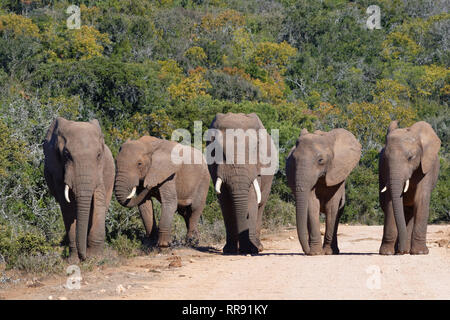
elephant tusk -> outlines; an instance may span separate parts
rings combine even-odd
[[[222,182],[223,182],[221,178],[218,177],[216,181],[215,188],[216,193],[219,194],[221,193],[221,188]]]
[[[134,197],[136,193],[136,187],[133,188],[133,189],[126,199],[130,199]]]
[[[261,193],[259,185],[257,180],[256,178],[253,182],[253,186],[254,186],[257,197],[257,203],[259,204],[261,201]]]
[[[381,191],[381,193],[384,193],[387,189],[386,185]]]
[[[409,187],[409,178],[406,182],[404,190],[404,193],[406,193]]]
[[[64,195],[67,202],[70,203],[69,194],[69,186],[66,184],[65,186]]]

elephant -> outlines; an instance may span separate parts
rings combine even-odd
[[[101,255],[103,251],[105,238],[105,217],[113,192],[115,169],[114,161],[111,151],[105,144],[101,128],[98,120],[94,119],[88,122],[70,121],[58,116],[50,125],[43,143],[43,148],[45,157],[44,164],[44,176],[51,193],[59,204],[62,212],[69,248],[69,261],[75,262],[79,259],[83,262],[87,257]]]
[[[275,171],[278,167],[278,152],[272,139],[267,133],[259,117],[254,113],[249,114],[237,113],[217,113],[208,130],[216,133],[207,140],[207,154],[209,150],[214,161],[210,161],[208,155],[208,166],[216,191],[224,220],[226,232],[226,243],[223,249],[223,254],[256,254],[264,250],[260,238],[263,212],[271,190],[271,186]],[[264,148],[264,155],[270,155],[269,161],[262,161],[261,154]],[[253,140],[250,139],[253,131]],[[234,142],[237,137],[237,143]]]
[[[317,130],[310,134],[307,129],[302,129],[296,144],[291,150],[286,160],[286,173],[288,184],[295,198],[296,206],[296,220],[298,237],[303,250],[306,255],[339,254],[337,238],[337,231],[340,217],[343,213],[345,201],[345,180],[358,163],[361,155],[361,145],[352,133],[339,127],[328,132]],[[323,247],[321,241],[321,237],[319,216],[321,212],[326,214],[326,225]]]
[[[398,121],[391,121],[387,131],[385,146],[379,154],[379,194],[380,204],[384,213],[384,225],[382,242],[379,253],[383,255],[404,254],[428,254],[428,249],[426,245],[426,236],[431,193],[436,185],[439,173],[440,165],[438,154],[441,144],[440,140],[430,125],[423,121],[418,122],[407,128],[398,128]]]
[[[198,237],[197,225],[206,203],[206,199],[210,183],[210,178],[206,163],[201,151],[189,146],[184,146],[174,141],[166,140],[150,136],[144,136],[136,140],[129,140],[122,145],[116,158],[117,168],[115,186],[115,194],[118,201],[121,205],[130,208],[137,205],[146,231],[146,237],[154,237],[156,231],[158,236],[157,247],[168,247],[171,239],[170,235],[173,217],[176,210],[184,218],[187,229],[187,241],[195,241]],[[174,151],[179,149],[185,151],[201,161],[183,162],[177,160],[173,157]],[[153,208],[152,197],[156,198],[161,204],[161,217],[157,231]]]

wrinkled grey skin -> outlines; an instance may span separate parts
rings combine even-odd
[[[310,133],[305,129],[303,129],[296,143],[292,149],[286,161],[286,172],[288,184],[294,195],[296,202],[296,215],[298,236],[303,250],[307,255],[338,254],[337,232],[340,214],[342,214],[345,202],[345,181],[347,177],[359,161],[361,153],[361,146],[353,134],[344,129],[334,129],[328,132],[317,131]],[[326,228],[323,247],[321,241],[320,225],[319,216],[320,212],[325,213],[326,217]]]
[[[251,253],[257,253],[262,251],[263,247],[260,240],[260,236],[263,212],[270,193],[273,178],[273,174],[262,174],[260,170],[264,167],[259,158],[255,164],[247,163],[241,164],[213,163],[208,166],[214,184],[216,184],[218,178],[222,179],[222,183],[220,193],[218,197],[224,219],[226,231],[226,243],[223,249],[224,254]],[[226,142],[229,138],[226,134],[226,129],[241,129],[245,130],[250,129],[265,129],[257,114],[230,113],[224,114],[218,113],[209,128],[220,130],[224,139],[222,145],[223,152],[226,153]],[[257,178],[261,193],[261,200],[259,204],[257,202],[256,192],[252,183]],[[277,151],[271,137],[267,133],[266,137],[267,141],[266,143],[268,150],[272,149],[277,155]],[[247,146],[245,152],[247,160],[249,151]],[[261,142],[258,137],[258,149],[260,148]],[[234,163],[238,162],[236,157]],[[258,152],[258,150],[253,150],[253,152]],[[272,154],[268,151],[268,155]]]
[[[440,166],[438,154],[441,142],[430,125],[423,121],[418,122],[408,128],[398,128],[397,121],[392,121],[389,127],[386,139],[386,145],[380,153],[379,162],[379,177],[380,203],[385,215],[383,238],[379,253],[383,255],[402,254],[428,254],[428,249],[426,245],[426,235],[429,212],[430,195],[437,182]],[[409,179],[409,187],[405,193],[407,181]]]
[[[51,193],[60,205],[68,239],[70,252],[69,260],[75,263],[78,259],[85,260],[88,256],[99,255],[103,252],[105,234],[105,216],[111,200],[115,171],[114,162],[110,149],[104,144],[103,135],[99,123],[95,119],[89,122],[77,122],[58,117],[53,122],[48,130],[43,146],[45,157],[44,174]],[[65,184],[71,189],[68,194],[70,203],[65,199]]]
[[[197,228],[198,222],[205,206],[210,179],[206,163],[200,151],[191,147],[187,147],[192,151],[191,158],[195,152],[199,159],[203,159],[203,163],[193,163],[193,157],[191,164],[182,163],[178,165],[172,161],[171,153],[175,146],[182,146],[178,143],[149,136],[144,136],[137,140],[130,140],[123,144],[116,158],[117,170],[115,185],[115,195],[120,204],[129,208],[138,206],[146,231],[146,237],[153,237],[158,230],[158,247],[168,247],[171,240],[170,232],[172,227],[172,219],[176,210],[185,220],[187,231],[187,241],[196,240],[198,235]],[[156,198],[161,204],[161,217],[157,231],[153,210],[152,197]],[[127,199],[135,186],[137,191],[135,197]]]

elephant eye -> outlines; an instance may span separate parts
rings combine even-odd
[[[410,161],[416,157],[414,155],[410,155],[408,158],[408,161]]]
[[[65,160],[71,160],[71,156],[69,151],[66,149],[64,149],[63,152],[63,156]]]
[[[101,155],[100,151],[97,156],[97,160],[100,160],[101,156]]]
[[[139,161],[138,163],[138,167],[142,167],[143,164],[142,161]]]
[[[318,163],[322,165],[323,163],[324,165],[324,159],[323,158],[319,158],[318,161]]]

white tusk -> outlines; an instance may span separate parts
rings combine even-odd
[[[136,193],[136,187],[133,188],[133,189],[126,199],[130,199],[134,197]]]
[[[404,190],[404,193],[406,193],[409,187],[409,178],[406,182]]]
[[[69,186],[66,184],[65,186],[64,195],[67,202],[70,203],[69,194]]]
[[[221,193],[221,188],[222,182],[223,182],[221,178],[218,177],[216,181],[215,188],[216,193],[219,194]]]
[[[381,193],[384,193],[387,189],[386,185],[381,191]]]
[[[256,178],[253,182],[253,185],[255,189],[257,197],[257,203],[259,204],[261,201],[261,193],[259,185],[257,180]]]

